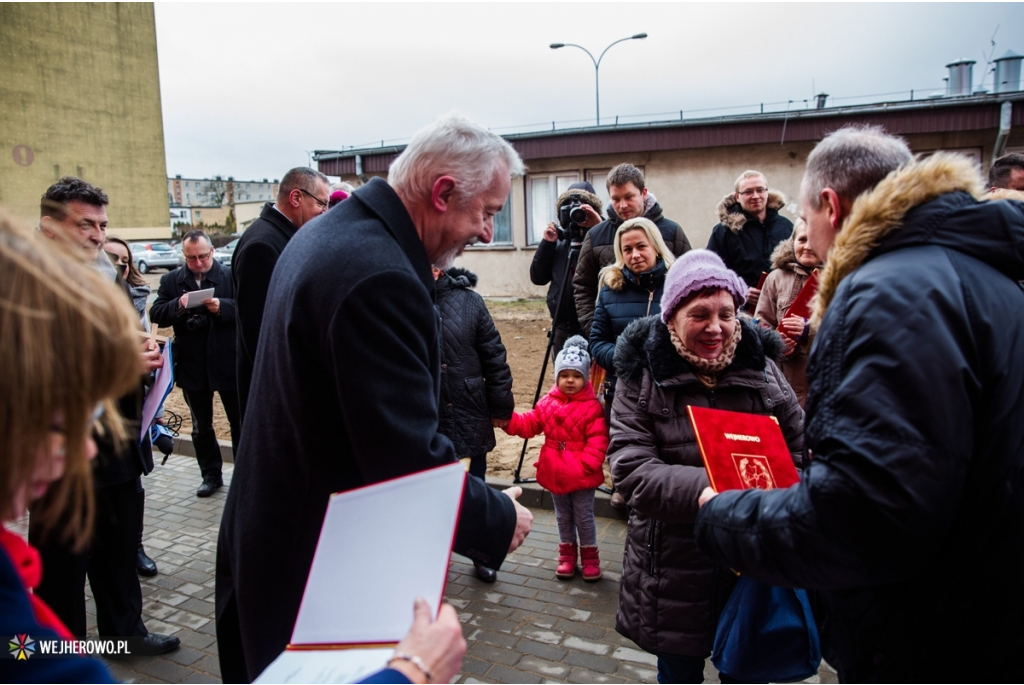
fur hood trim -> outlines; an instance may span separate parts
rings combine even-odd
[[[717,208],[719,221],[736,234],[741,230],[749,219],[742,209],[739,202],[735,197],[735,193],[729,193],[723,197]],[[777,211],[785,207],[787,200],[784,194],[779,191],[769,189],[767,203],[768,209]]]
[[[792,234],[790,237],[780,241],[774,250],[771,256],[771,263],[772,269],[789,268],[790,265],[797,262],[795,254],[794,236]]]
[[[581,200],[593,208],[598,215],[603,217],[601,199],[595,194],[589,192],[581,188],[569,189],[563,192],[558,198],[556,202],[556,213],[568,201],[570,194],[578,194]]]
[[[641,377],[645,368],[649,369],[655,381],[660,383],[681,374],[695,374],[695,368],[677,352],[671,341],[668,329],[657,314],[631,322],[619,337],[614,356],[614,365],[618,376],[636,381]],[[736,351],[735,358],[726,371],[749,369],[763,371],[767,364],[766,359],[781,360],[784,348],[781,337],[776,331],[755,325],[747,317],[741,317],[742,336]]]
[[[910,210],[951,192],[964,191],[979,199],[984,191],[983,183],[972,161],[958,154],[939,152],[923,160],[916,160],[892,172],[875,187],[857,198],[829,253],[820,281],[811,322],[813,329],[818,327],[842,280],[862,265],[883,240],[902,227],[905,216]]]
[[[458,267],[452,267],[444,271],[445,278],[450,282],[450,288],[475,288],[478,282],[478,276],[466,268]]]

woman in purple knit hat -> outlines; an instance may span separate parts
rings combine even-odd
[[[736,577],[698,550],[692,532],[700,493],[709,483],[687,411],[689,405],[776,416],[795,462],[800,466],[803,447],[803,411],[776,362],[785,348],[778,334],[736,316],[747,292],[747,284],[712,252],[696,248],[680,257],[666,275],[660,314],[635,321],[621,334],[613,357],[618,378],[611,414],[609,457],[615,485],[630,507],[615,629],[658,658],[658,682],[702,682],[705,658],[710,654],[718,616]]]

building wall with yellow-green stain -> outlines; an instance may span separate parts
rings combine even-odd
[[[110,198],[108,231],[130,239],[170,237],[169,214],[154,10],[151,3],[0,3],[0,204],[16,216],[34,224],[38,222],[40,197],[53,182],[63,175],[74,175],[103,188]]]

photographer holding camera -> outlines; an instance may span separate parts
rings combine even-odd
[[[530,281],[536,285],[550,284],[546,300],[552,319],[552,355],[558,355],[569,336],[582,334],[573,295],[572,280],[576,264],[569,259],[570,248],[574,246],[577,258],[587,231],[602,221],[601,202],[590,182],[573,183],[556,201],[556,214],[559,223],[552,222],[547,225],[530,267]],[[566,276],[567,269],[571,272]]]
[[[229,422],[233,449],[237,446],[239,421],[238,396],[236,382],[236,326],[234,293],[230,270],[214,258],[212,242],[204,232],[194,229],[184,237],[181,248],[187,264],[161,277],[157,298],[150,311],[151,322],[160,326],[174,325],[175,382],[182,390],[191,413],[193,445],[203,480],[196,493],[198,497],[208,497],[223,485],[220,449],[213,426],[213,392],[219,393]],[[200,307],[186,308],[188,293],[213,288],[213,297],[203,301]]]

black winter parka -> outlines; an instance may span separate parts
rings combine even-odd
[[[477,284],[477,276],[466,269],[450,268],[436,282],[436,307],[440,317],[441,375],[439,415],[439,431],[452,440],[458,458],[487,454],[496,444],[491,418],[506,419],[511,418],[515,403],[512,391],[512,378],[505,347],[481,296],[471,289]]]
[[[718,495],[702,508],[695,527],[699,547],[716,560],[763,582],[821,590],[829,615],[822,630],[826,656],[845,682],[1021,682],[1024,678],[1024,398],[1024,290],[1024,204],[1008,200],[977,202],[982,183],[970,159],[940,152],[890,174],[869,195],[860,196],[837,238],[820,284],[816,315],[821,322],[810,356],[806,435],[814,458],[799,484],[785,490],[729,492]]]

